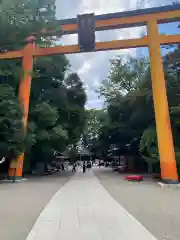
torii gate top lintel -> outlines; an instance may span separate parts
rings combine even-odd
[[[99,31],[113,29],[126,28],[138,26],[145,26],[150,16],[157,17],[158,24],[178,21],[180,20],[180,4],[176,4],[174,5],[166,5],[168,6],[150,8],[135,10],[122,12],[110,13],[106,14],[98,15],[95,16],[96,24],[96,31]],[[77,18],[70,18],[68,19],[58,20],[60,25],[61,26],[63,30],[63,34],[72,34],[77,32],[77,25],[78,23]],[[173,10],[173,15],[169,15]],[[179,17],[177,17],[176,13],[178,13]],[[125,20],[129,18],[129,21]]]
[[[154,20],[158,23],[165,23],[179,21],[180,19],[180,4],[175,4],[162,7],[143,9],[124,12],[113,13],[100,15],[92,16],[94,21],[94,25],[89,26],[80,31],[79,22],[78,23],[79,18],[84,15],[79,15],[75,18],[60,20],[56,20],[59,22],[60,30],[63,35],[76,33],[84,39],[82,40],[89,41],[90,38],[93,46],[88,50],[82,51],[81,44],[69,45],[62,45],[53,47],[45,48],[37,48],[32,49],[32,56],[43,56],[61,54],[69,54],[82,52],[86,52],[99,51],[120,49],[142,47],[148,47],[148,38],[147,36],[139,38],[122,40],[117,40],[102,42],[95,42],[95,31],[109,30],[114,29],[125,28],[148,25],[150,21]],[[175,44],[180,43],[180,34],[169,35],[159,34],[160,44]],[[13,51],[4,53],[0,53],[0,59],[5,59],[22,58],[24,54],[23,53],[23,49],[19,51]],[[49,36],[57,34],[57,30],[47,30],[46,28],[42,30],[42,34],[44,33]],[[88,36],[88,30],[90,31]]]

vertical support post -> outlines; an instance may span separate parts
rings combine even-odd
[[[23,107],[24,113],[24,115],[23,120],[25,131],[27,127],[29,108],[30,95],[33,65],[33,51],[35,47],[34,38],[35,37],[30,37],[26,40],[28,40],[28,44],[25,46],[23,54],[22,65],[23,74],[22,74],[19,87],[19,100]],[[22,153],[17,159],[15,164],[11,164],[8,173],[8,179],[12,180],[14,178],[17,180],[22,178],[23,169],[24,157],[24,153]]]
[[[155,115],[156,123],[156,127],[158,142],[159,154],[160,158],[161,176],[162,180],[169,183],[177,183],[178,181],[177,167],[176,164],[174,148],[172,133],[170,119],[168,103],[167,96],[165,79],[163,65],[160,48],[160,35],[158,29],[158,24],[156,20],[151,20],[148,24],[148,37],[149,43],[150,63],[151,71],[152,87],[154,103]]]

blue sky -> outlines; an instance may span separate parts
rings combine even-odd
[[[73,71],[79,72],[78,73],[84,83],[88,97],[87,108],[101,108],[103,105],[103,99],[99,99],[96,91],[99,87],[102,81],[107,77],[110,65],[109,64],[109,59],[111,59],[117,55],[119,55],[126,59],[128,55],[137,56],[141,56],[148,55],[148,49],[128,49],[124,50],[119,50],[103,52],[95,53],[78,54],[74,55],[68,55],[69,60]],[[75,17],[79,14],[91,12],[91,13],[100,14],[114,12],[118,12],[130,10],[140,8],[144,8],[172,4],[175,0],[113,0],[109,1],[105,0],[56,0],[57,12],[57,18],[60,19]],[[139,37],[142,33],[146,31],[144,27],[137,27],[139,28],[124,29],[113,31],[108,31],[97,33],[96,36],[97,41],[107,41],[119,39],[123,39],[134,38]],[[179,29],[177,27],[177,23],[172,24],[164,24],[159,27],[159,32],[169,34],[179,33]],[[69,35],[62,38],[62,43],[66,45],[75,44],[77,43],[77,35]]]

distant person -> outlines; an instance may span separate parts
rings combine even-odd
[[[63,163],[61,166],[62,170],[62,172],[65,172],[65,168]]]
[[[87,172],[86,171],[86,165],[84,161],[83,166],[83,173]]]
[[[72,172],[76,172],[76,166],[77,166],[75,162],[73,165]]]
[[[87,164],[87,169],[90,170],[92,166],[90,160]]]

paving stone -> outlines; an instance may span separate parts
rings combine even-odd
[[[156,240],[156,238],[148,231],[114,199],[111,196],[100,183],[98,179],[94,175],[92,171],[88,171],[85,175],[78,171],[71,180],[63,187],[59,191],[52,199],[39,217],[30,234],[26,240],[40,240],[44,239],[63,240],[75,240],[73,239],[82,240],[102,240],[100,239],[114,240],[118,239],[125,240],[135,239],[142,240]],[[44,227],[47,219],[51,219],[50,227]],[[35,238],[33,235],[34,232],[38,233]],[[45,230],[43,233],[43,227]],[[59,224],[57,224],[58,220]]]
[[[180,196],[180,189],[175,187],[170,188],[166,187],[161,189],[158,184],[150,178],[146,176],[144,181],[139,183],[131,182],[124,181],[124,177],[123,174],[118,174],[107,168],[108,169],[95,169],[94,172],[100,181],[102,185],[111,195],[115,200],[119,203],[129,212],[154,235],[160,240],[180,240],[180,206],[179,202]]]
[[[66,172],[64,173],[58,173],[50,176],[34,177],[30,177],[27,181],[23,181],[15,184],[11,183],[4,183],[4,182],[0,184],[0,240],[25,240],[27,237],[33,226],[40,214],[56,192],[69,180],[72,175],[72,172]],[[53,220],[49,217],[53,215],[47,215],[46,218],[47,222]],[[50,209],[54,215],[58,214],[58,217],[60,217],[59,213],[54,211],[53,209]],[[56,222],[59,224],[59,221]]]

